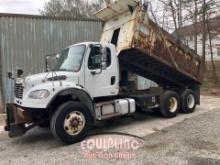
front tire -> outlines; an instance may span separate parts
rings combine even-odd
[[[63,142],[67,144],[72,144],[80,141],[84,139],[88,133],[92,123],[92,117],[89,111],[85,106],[78,102],[69,101],[59,106],[55,113],[53,115],[50,124],[52,134],[58,139]]]
[[[163,96],[163,106],[160,110],[161,113],[163,117],[170,118],[177,116],[178,112],[179,114],[180,104],[180,99],[178,93],[174,91],[166,91]]]

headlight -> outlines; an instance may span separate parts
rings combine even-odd
[[[48,97],[50,93],[49,92],[48,90],[35,90],[37,91],[32,91],[29,95],[28,97],[32,99],[44,99]]]

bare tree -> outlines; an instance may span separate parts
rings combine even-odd
[[[40,10],[40,12],[42,15],[49,16],[54,16],[52,17],[60,16],[63,11],[62,12],[63,8],[62,4],[60,0],[50,0],[49,2],[45,3],[44,9],[42,10]]]
[[[206,37],[207,35],[206,24],[207,26],[206,21],[206,0],[202,0],[202,11],[201,9],[202,15],[202,53],[203,61],[205,64],[206,58],[206,41],[207,37]]]
[[[212,36],[210,28],[210,25],[209,21],[206,21],[207,26],[207,30],[209,39],[210,52],[211,56],[212,70],[212,74],[214,81],[214,83],[217,83],[218,82],[218,78],[215,64],[213,56],[213,51]]]
[[[211,15],[216,14],[216,11],[212,9],[216,7],[216,5],[213,1],[209,1],[204,8],[206,16],[206,23],[208,38],[209,41],[210,55],[212,67],[212,74],[215,85],[218,81],[217,71],[216,68],[213,55],[213,45],[212,43],[213,37],[215,34],[215,33],[211,26],[212,22]]]
[[[198,6],[199,0],[185,0],[184,3],[184,8],[187,13],[186,16],[185,16],[188,21],[193,24],[193,28],[194,42],[194,49],[197,54],[198,42]]]
[[[103,6],[108,4],[112,1],[110,0],[97,0],[93,1],[83,0],[50,0],[50,1],[45,3],[44,9],[39,11],[41,14],[46,16],[50,16],[59,17],[57,16],[69,17],[82,18],[80,17],[87,18],[92,18],[94,13],[98,10]]]
[[[159,2],[161,2],[164,6],[164,7],[167,12],[167,14],[169,14],[172,16],[168,16],[172,19],[174,27],[174,28],[177,33],[176,35],[178,39],[180,39],[180,35],[178,31],[178,29],[180,29],[183,25],[183,13],[182,15],[184,0],[159,0]]]
[[[194,2],[194,22],[193,20],[194,28],[194,48],[197,55],[198,50],[197,52],[198,45],[197,47],[198,44],[197,35],[198,34],[197,30],[198,16],[198,0],[193,0]]]

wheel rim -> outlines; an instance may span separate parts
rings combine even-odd
[[[191,93],[189,96],[188,94],[187,100],[187,104],[188,108],[192,109],[194,107],[195,103],[195,98]]]
[[[71,136],[79,134],[83,129],[85,125],[85,118],[83,114],[81,112],[77,111],[74,111],[70,113],[65,117],[64,124],[64,130],[65,130],[67,134],[71,135]]]
[[[176,112],[178,106],[178,102],[176,98],[175,97],[171,97],[169,100],[169,111],[173,113]]]

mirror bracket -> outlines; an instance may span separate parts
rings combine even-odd
[[[7,74],[8,78],[14,80],[15,78],[13,76],[12,72],[8,72]]]

